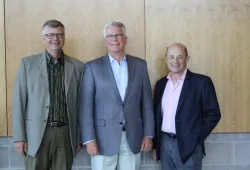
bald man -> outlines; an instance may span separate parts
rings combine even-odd
[[[162,170],[202,170],[202,158],[205,153],[204,142],[206,138],[212,131],[220,120],[221,115],[214,86],[210,77],[204,75],[193,73],[187,68],[187,64],[190,58],[186,47],[182,44],[178,43],[174,43],[167,47],[165,59],[170,73],[166,76],[160,79],[156,84],[154,94],[154,108],[156,124],[156,130],[155,145],[156,151],[153,151],[153,158],[161,161]]]

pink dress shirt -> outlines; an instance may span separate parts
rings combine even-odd
[[[180,95],[183,85],[186,76],[187,70],[188,69],[186,69],[183,74],[177,81],[175,85],[174,84],[171,77],[172,75],[171,71],[167,77],[168,80],[163,94],[162,101],[162,115],[163,119],[162,124],[161,131],[165,132],[172,133],[176,134],[175,119],[178,103]]]

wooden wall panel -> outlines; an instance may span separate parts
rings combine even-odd
[[[16,73],[21,57],[40,52],[44,50],[41,40],[41,27],[46,20],[53,19],[57,19],[63,22],[66,28],[66,37],[65,52],[83,61],[88,61],[105,54],[106,50],[104,44],[102,32],[105,24],[106,24],[114,20],[123,22],[127,26],[128,43],[126,48],[128,53],[145,59],[144,21],[144,0],[138,0],[137,1],[131,0],[122,1],[112,0],[107,0],[103,1],[97,0],[73,0],[69,1],[57,0],[45,0],[41,1],[27,0],[18,1],[14,0],[5,0],[6,4],[6,52],[7,74],[7,82],[8,86],[7,97],[8,121],[8,127],[9,131],[8,135],[12,135],[12,119],[11,115],[12,99],[12,92]]]
[[[250,108],[250,92],[249,87],[250,81],[249,76],[250,66],[249,68],[250,60],[249,54],[250,52],[250,1],[246,0],[188,0],[158,0],[157,2],[150,0],[145,0],[146,12],[146,58],[148,62],[150,75],[153,85],[161,77],[167,74],[167,69],[164,59],[165,51],[167,44],[174,42],[180,42],[186,45],[191,56],[188,67],[193,71],[207,75],[211,77],[215,85],[222,113],[222,118],[215,132],[250,132],[250,116],[249,112]]]
[[[4,28],[4,1],[2,0],[0,0],[0,80],[1,78],[0,85],[0,136],[6,136],[7,134],[7,119],[6,114],[7,116],[6,109],[6,85],[5,66],[5,40],[4,33],[5,35]]]
[[[109,0],[104,1],[92,0],[77,0],[67,1],[57,0],[51,1],[47,0],[41,1],[24,0],[20,1],[10,0],[5,0],[6,7],[4,16],[3,0],[0,0],[0,23],[3,23],[5,18],[6,36],[6,61],[4,55],[0,56],[0,72],[1,80],[5,80],[5,75],[7,75],[7,100],[8,122],[8,135],[12,135],[12,119],[11,114],[13,86],[17,69],[21,58],[25,56],[43,51],[44,49],[41,39],[41,27],[46,20],[53,19],[57,19],[63,22],[66,27],[66,43],[64,49],[66,53],[86,62],[106,53],[103,40],[102,31],[105,24],[113,20],[124,22],[127,27],[128,40],[127,51],[129,53],[147,59],[150,76],[153,87],[157,79],[167,74],[167,71],[164,59],[164,55],[167,44],[174,42],[181,42],[187,46],[191,57],[188,66],[192,71],[208,75],[213,79],[217,93],[222,112],[222,119],[215,132],[250,132],[250,114],[248,114],[250,98],[248,87],[249,81],[248,75],[250,60],[248,56],[250,48],[250,25],[249,21],[250,17],[250,2],[247,0],[192,0],[188,1],[184,0],[160,0],[156,1],[146,0],[140,0],[136,1],[130,0],[125,1]],[[7,132],[6,103],[5,97],[0,98],[0,136],[4,136]],[[0,50],[1,54],[5,53],[4,24],[0,25]],[[6,97],[6,83],[0,80],[0,95]],[[5,61],[6,63],[6,74],[5,71]]]

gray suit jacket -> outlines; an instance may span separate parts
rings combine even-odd
[[[34,55],[27,57],[23,58],[20,64],[19,69],[17,73],[15,85],[14,89],[13,104],[12,112],[13,116],[13,137],[14,141],[27,141],[27,153],[32,156],[35,156],[43,138],[46,126],[48,115],[50,101],[48,76],[47,71],[47,67],[45,53]],[[76,59],[66,56],[65,57],[65,85],[66,99],[68,110],[69,125],[70,131],[72,149],[74,154],[75,154],[77,144],[81,144],[80,138],[78,114],[79,105],[78,100],[79,89],[81,76],[83,70],[84,64]]]
[[[141,59],[127,55],[126,58],[128,65],[128,83],[124,101],[122,102],[113,73],[108,54],[95,60],[88,62],[85,66],[85,70],[82,81],[80,93],[80,120],[83,144],[84,143],[91,140],[96,140],[99,147],[100,154],[106,156],[111,156],[117,154],[121,143],[122,125],[119,123],[125,120],[126,133],[128,142],[131,150],[134,154],[139,153],[143,136],[154,136],[154,121],[152,101],[152,94],[150,82],[147,70],[147,66],[145,61]]]

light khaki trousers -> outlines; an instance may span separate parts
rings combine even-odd
[[[117,170],[139,170],[140,164],[140,153],[136,154],[135,154],[131,151],[127,141],[126,134],[126,133],[124,130],[122,133],[122,137],[120,147],[118,154],[117,154],[113,156],[103,156],[101,155],[91,156],[91,164],[92,170],[115,170],[117,166]]]

